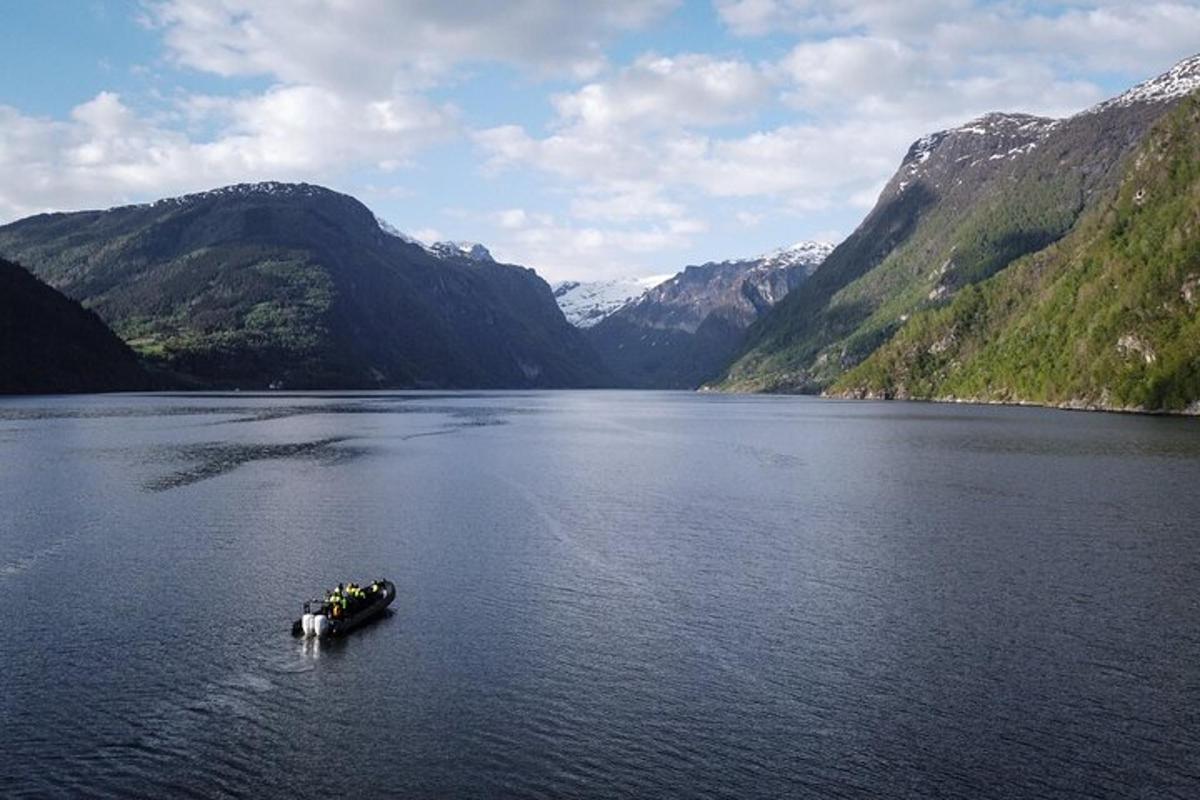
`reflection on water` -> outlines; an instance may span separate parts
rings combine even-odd
[[[190,393],[185,396],[136,395],[137,403],[131,404],[129,395],[109,395],[100,404],[90,397],[57,396],[47,400],[19,398],[0,405],[0,421],[29,421],[63,419],[113,419],[179,417],[226,417],[213,423],[256,422],[309,415],[350,414],[391,414],[405,413],[447,415],[457,418],[468,418],[509,415],[528,411],[519,407],[473,406],[462,401],[485,398],[492,402],[500,402],[509,397],[502,393],[449,395],[437,393],[361,393],[345,394],[323,393],[302,394],[274,393],[237,393]],[[209,399],[211,403],[197,404],[196,399]],[[443,401],[453,398],[456,402],[449,405]]]
[[[169,450],[169,459],[196,462],[191,466],[146,482],[144,486],[147,490],[157,492],[185,486],[229,472],[249,462],[288,459],[307,459],[323,465],[331,465],[362,454],[363,448],[336,447],[345,440],[344,436],[308,442],[284,444],[239,444],[225,443],[181,446]]]
[[[181,445],[158,449],[142,457],[147,461],[189,461],[193,465],[147,481],[143,485],[146,490],[156,492],[182,487],[227,473],[249,462],[294,459],[306,460],[325,466],[331,466],[362,455],[368,450],[362,446],[346,446],[347,437],[330,437],[312,441],[281,443],[242,443],[222,442]],[[404,409],[402,413],[415,412],[445,416],[450,420],[439,428],[400,435],[401,441],[453,433],[466,429],[504,424],[508,413],[492,409],[423,407],[418,409]],[[333,405],[318,407],[289,407],[256,411],[255,415],[224,421],[234,423],[275,421],[304,416],[335,414],[394,413],[383,409],[358,406]]]
[[[565,393],[230,393],[0,400],[0,565],[5,624],[0,626],[0,789],[3,796],[798,797],[1200,797],[1200,525],[1200,421],[1003,409],[630,392]],[[388,616],[341,641],[307,641],[290,636],[304,598],[339,581],[390,577],[399,591]]]

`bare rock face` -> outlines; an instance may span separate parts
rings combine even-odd
[[[1157,354],[1153,347],[1144,339],[1136,334],[1130,333],[1120,337],[1116,345],[1119,352],[1126,357],[1141,357],[1148,366],[1157,362]]]
[[[809,278],[833,249],[830,244],[803,242],[749,259],[735,259],[690,266],[628,302],[590,328],[587,334],[620,384],[646,388],[696,388],[728,362],[748,327]]]
[[[628,319],[636,319],[644,327],[676,329],[694,333],[712,313],[718,313],[738,326],[745,328],[807,278],[817,268],[832,249],[831,244],[803,242],[749,259],[736,259],[691,266],[648,291],[622,312]]]
[[[1200,299],[1200,275],[1190,275],[1185,281],[1181,288],[1181,298],[1191,307],[1195,307]]]

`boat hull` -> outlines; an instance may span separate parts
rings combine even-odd
[[[395,585],[391,581],[383,580],[381,584],[380,593],[367,605],[342,619],[329,620],[328,637],[334,637],[344,636],[365,625],[382,615],[395,599]],[[292,627],[292,635],[299,637],[305,635],[302,619],[296,619]]]

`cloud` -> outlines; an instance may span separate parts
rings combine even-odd
[[[809,36],[837,34],[859,30],[867,30],[909,34],[930,29],[942,20],[960,16],[975,5],[967,0],[908,0],[902,4],[890,0],[717,0],[714,4],[719,18],[735,35],[749,37],[783,33],[797,33]]]
[[[1104,94],[1093,82],[1060,78],[1053,68],[1022,56],[961,53],[948,49],[917,46],[895,39],[863,35],[853,35],[797,44],[773,69],[786,85],[784,97],[792,107],[843,118],[856,114],[869,118],[889,117],[894,120],[923,125],[925,131],[994,110],[1016,110],[1062,116],[1089,105]]]
[[[199,97],[188,100],[189,109],[196,115],[213,117],[222,127],[218,139],[199,147],[221,160],[229,159],[251,170],[276,169],[285,172],[318,173],[329,165],[372,164],[394,169],[396,161],[417,148],[449,132],[455,122],[453,109],[435,107],[419,95],[402,95],[366,100],[352,99],[326,88],[311,86],[287,86],[245,98]]]
[[[314,86],[276,87],[261,94],[236,99],[206,96],[187,98],[177,116],[216,127],[210,137],[191,137],[186,130],[166,123],[178,120],[140,116],[115,93],[105,92],[74,108],[66,121],[26,116],[16,109],[0,106],[0,218],[9,219],[42,210],[104,206],[131,200],[210,188],[225,183],[274,179],[326,179],[350,165],[395,161],[452,128],[454,115],[411,95],[359,102]]]
[[[1148,50],[1166,47],[1173,57],[1188,53],[1187,32],[1200,29],[1200,9],[1177,3],[1070,5],[1051,12],[1022,4],[977,3],[970,0],[919,0],[903,4],[878,0],[717,0],[716,13],[731,31],[743,37],[791,32],[798,40],[773,63],[695,53],[667,57],[649,53],[551,101],[556,117],[543,133],[512,123],[474,132],[488,174],[499,175],[508,170],[537,170],[554,177],[572,195],[571,216],[583,222],[619,222],[703,218],[697,210],[723,198],[768,202],[792,214],[835,209],[857,215],[871,206],[912,140],[998,109],[1064,117],[1105,97],[1094,72],[1129,63],[1121,53],[1137,52],[1137,68],[1170,66]],[[755,128],[756,113],[772,106],[789,110],[791,118]],[[761,218],[752,213],[735,219],[748,227]]]
[[[441,231],[433,228],[422,228],[412,231],[411,236],[421,242],[429,245],[439,241],[443,241],[445,238]]]
[[[678,251],[693,244],[695,236],[705,233],[709,227],[703,220],[682,216],[649,221],[631,216],[611,218],[590,222],[574,216],[566,217],[518,208],[512,208],[492,213],[486,221],[495,227],[494,236],[487,244],[497,260],[524,264],[534,268],[549,281],[575,278],[628,277],[631,273],[631,265],[658,258],[665,252]]]
[[[423,87],[441,78],[459,64],[501,62],[550,73],[583,76],[593,74],[604,62],[604,47],[618,34],[643,27],[675,8],[678,0],[611,0],[562,3],[551,0],[517,0],[501,3],[484,0],[363,0],[354,3],[318,0],[298,4],[289,0],[165,0],[149,5],[148,21],[162,30],[171,55],[179,64],[224,76],[268,75],[284,82],[333,86],[347,93],[379,94],[397,88]]]
[[[770,96],[770,81],[756,68],[745,61],[715,58],[700,54],[685,54],[673,58],[645,54],[604,82],[591,82],[576,92],[559,96],[553,101],[559,115],[566,123],[607,130],[630,126],[657,128],[714,125],[738,119],[762,105]]]
[[[714,0],[718,17],[733,34],[747,38],[785,33],[810,41],[850,36],[863,36],[902,42],[907,46],[958,60],[1007,56],[1069,70],[1085,69],[1140,72],[1148,65],[1177,60],[1197,52],[1196,31],[1200,29],[1200,7],[1194,2],[1168,0],[1134,3],[1123,0],[1068,0],[1062,3],[988,2],[981,0],[911,0],[901,3],[885,0]],[[882,65],[878,77],[888,79]]]
[[[7,218],[47,208],[78,208],[207,188],[220,183],[262,179],[336,181],[356,168],[372,167],[386,173],[405,167],[418,149],[455,133],[459,114],[449,103],[430,101],[427,90],[461,78],[455,70],[465,64],[509,63],[543,76],[587,76],[604,67],[604,47],[622,33],[643,27],[672,10],[678,0],[619,0],[567,4],[545,0],[446,3],[429,0],[312,0],[302,5],[280,0],[151,0],[145,4],[142,23],[161,34],[168,59],[176,65],[227,78],[262,75],[276,82],[265,90],[232,94],[177,95],[140,114],[118,94],[107,91],[74,109],[65,121],[31,117],[13,108],[2,109],[4,127],[0,132],[0,215]]]
[[[533,267],[550,281],[585,275],[592,278],[629,276],[632,264],[643,263],[647,258],[659,259],[664,252],[678,251],[689,246],[693,236],[706,230],[705,224],[697,220],[676,220],[666,224],[593,226],[572,224],[559,220],[542,219],[527,227],[507,232],[488,246],[498,260],[520,263]]]
[[[853,228],[914,138],[996,109],[1064,116],[1195,51],[1200,3],[1164,0],[1139,3],[1074,0],[1053,4],[967,0],[715,0],[713,12],[725,35],[681,41],[677,19],[655,31],[679,0],[440,2],[429,0],[143,0],[145,24],[163,40],[154,96],[103,92],[53,120],[0,105],[0,220],[46,209],[111,205],[247,180],[314,180],[405,207],[404,217],[434,223],[446,199],[422,184],[405,185],[406,169],[418,162],[431,181],[463,168],[455,137],[468,136],[477,169],[494,180],[494,206],[473,207],[471,220],[496,234],[498,257],[580,275],[592,270],[627,276],[635,263],[669,268],[690,247],[732,250],[732,243],[712,241],[729,230],[745,238],[777,235],[784,224]],[[479,97],[497,66],[505,76],[504,98]],[[633,31],[640,56],[612,46]],[[206,87],[203,95],[170,88],[171,79]],[[209,77],[201,83],[179,78],[193,69]],[[506,184],[515,172],[538,178]]]
[[[661,185],[645,181],[613,181],[601,186],[585,186],[571,204],[571,215],[578,219],[617,222],[660,219],[679,220],[686,214],[685,205],[665,199]]]

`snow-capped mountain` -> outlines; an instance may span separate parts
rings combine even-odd
[[[1058,120],[1017,113],[990,113],[958,127],[930,134],[916,141],[903,160],[901,169],[890,184],[897,194],[902,193],[913,183],[917,181],[939,185],[944,179],[970,169],[993,171],[1009,161],[1031,153],[1062,123]],[[930,162],[935,153],[938,158]]]
[[[662,275],[648,277],[585,282],[575,281],[564,281],[554,285],[554,295],[569,322],[581,328],[589,328],[631,303],[640,303],[644,295],[666,289],[667,285],[678,285],[686,273],[680,273],[674,276]],[[736,275],[750,279],[769,295],[769,303],[777,302],[783,295],[778,290],[782,284],[762,280],[765,276],[780,270],[800,267],[805,277],[820,264],[834,247],[827,243],[806,241],[773,250],[751,258],[736,258],[718,262],[710,262],[702,267],[688,267],[689,270],[711,268],[709,272]]]
[[[1083,113],[1096,113],[1114,107],[1125,107],[1139,103],[1152,103],[1165,102],[1190,94],[1200,88],[1200,54],[1179,62],[1168,72],[1144,82],[1116,97],[1101,103]]]
[[[1121,179],[1124,160],[1171,108],[1191,93],[1200,92],[1200,56],[1195,56],[1110,100],[1068,117],[1053,119],[1015,113],[991,113],[951,129],[929,134],[914,143],[870,213],[821,267],[820,277],[755,328],[755,341],[728,370],[724,387],[781,391],[819,391],[837,380],[895,331],[905,329],[915,314],[951,303],[966,288],[980,283],[1064,237],[1083,216],[1109,197]],[[880,323],[883,309],[891,316],[890,329]]]
[[[238,198],[271,196],[276,197],[309,198],[319,197],[330,192],[323,187],[306,183],[289,183],[273,181],[233,184],[209,190],[160,199],[135,206],[150,207],[178,206],[213,200],[229,200]]]
[[[554,297],[569,322],[579,328],[589,328],[663,281],[669,276],[657,276],[584,282],[576,281],[562,281],[553,286]]]
[[[721,368],[734,353],[749,326],[810,276],[833,249],[828,243],[802,242],[751,258],[732,259],[688,267],[619,307],[586,332],[622,385],[650,388],[694,388]]]
[[[1065,119],[1054,119],[1019,113],[990,113],[955,128],[930,134],[915,142],[902,162],[902,168],[888,187],[898,195],[918,180],[937,189],[947,189],[948,179],[965,180],[964,171],[973,170],[972,182],[984,179],[981,174],[995,172],[1005,164],[1033,153],[1050,137],[1061,138],[1063,129],[1088,125],[1090,118],[1121,109],[1145,108],[1175,100],[1200,89],[1200,54],[1181,61],[1166,73],[1143,82],[1121,94]],[[929,163],[935,153],[939,158]]]
[[[433,256],[445,259],[464,259],[480,262],[495,262],[489,250],[481,243],[462,241],[439,241],[432,244],[427,244],[401,231],[381,217],[375,216],[376,222],[381,231],[410,244],[417,245]]]
[[[459,241],[438,241],[426,248],[430,253],[443,258],[464,258],[468,260],[480,262],[493,262],[494,260],[488,249],[483,245],[475,242]]]
[[[638,317],[647,326],[674,328],[694,333],[712,313],[718,313],[739,327],[748,327],[759,315],[779,301],[793,288],[809,276],[824,260],[833,249],[832,244],[806,241],[748,258],[740,258],[691,266],[650,290],[622,311],[630,317]]]
[[[802,241],[792,245],[775,249],[751,258],[732,259],[719,263],[723,265],[745,265],[752,274],[761,274],[796,267],[802,268],[806,276],[818,267],[835,247],[831,244],[826,242]]]

